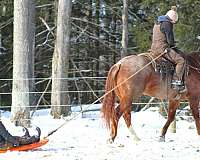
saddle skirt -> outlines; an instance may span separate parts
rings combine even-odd
[[[154,70],[155,68],[155,71],[159,73],[161,77],[162,81],[163,80],[168,77],[168,78],[172,79],[172,78],[174,74],[176,65],[173,63],[169,61],[164,59],[164,58],[159,59],[161,60],[156,60],[156,64]]]

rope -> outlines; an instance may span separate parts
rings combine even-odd
[[[48,82],[46,87],[39,99],[36,106],[32,112],[31,116],[29,117],[32,118],[39,105],[41,101],[49,86],[51,82],[51,79],[49,79],[49,82]]]
[[[186,65],[193,69],[199,72],[200,74],[200,69],[196,67],[191,66],[191,65],[188,64]]]
[[[156,63],[153,56],[151,54],[147,53],[142,53],[137,56],[144,56],[151,60],[152,61],[152,65],[155,71],[156,71]]]
[[[167,52],[164,52],[162,53],[148,63],[141,68],[136,72],[130,76],[125,80],[120,83],[112,89],[96,100],[82,111],[77,114],[69,119],[67,120],[65,120],[65,122],[55,129],[48,133],[48,135],[43,138],[46,138],[50,136],[64,126],[70,121],[75,119],[86,110],[96,103],[97,102],[99,101],[114,90],[118,87],[125,83],[127,81],[131,78],[137,74],[152,63],[152,62],[156,60],[166,53]]]

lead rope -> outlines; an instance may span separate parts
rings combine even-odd
[[[83,110],[75,115],[69,119],[65,120],[65,122],[55,129],[49,132],[47,136],[43,137],[46,138],[50,136],[61,128],[65,125],[70,121],[75,119],[76,118],[86,110],[96,103],[97,102],[99,101],[114,90],[118,87],[120,86],[131,78],[137,74],[152,63],[153,62],[159,58],[166,53],[165,51],[159,55],[155,58],[151,60],[151,61],[141,68],[136,72],[130,76],[125,80],[120,83],[112,89],[96,100],[91,104]]]

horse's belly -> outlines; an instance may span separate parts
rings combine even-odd
[[[166,82],[160,80],[160,77],[155,75],[156,76],[151,77],[149,81],[147,83],[144,90],[143,94],[146,95],[153,97],[159,98],[160,99],[164,99],[168,98],[169,94],[170,87],[169,89],[167,83],[164,83]]]
[[[179,93],[175,90],[170,87],[170,85],[166,85],[168,84],[163,82],[151,83],[154,81],[151,81],[151,82],[147,84],[143,93],[145,95],[158,98],[159,99],[173,99],[179,95]],[[183,94],[182,93],[180,99],[184,100],[187,99],[186,93]]]

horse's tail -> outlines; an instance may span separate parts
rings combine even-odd
[[[102,117],[105,121],[106,126],[110,129],[110,124],[114,121],[116,120],[115,102],[115,98],[114,87],[116,87],[116,78],[117,74],[119,71],[121,64],[119,62],[114,65],[113,65],[109,71],[106,81],[105,90],[105,96],[103,100],[102,109],[101,107]]]

